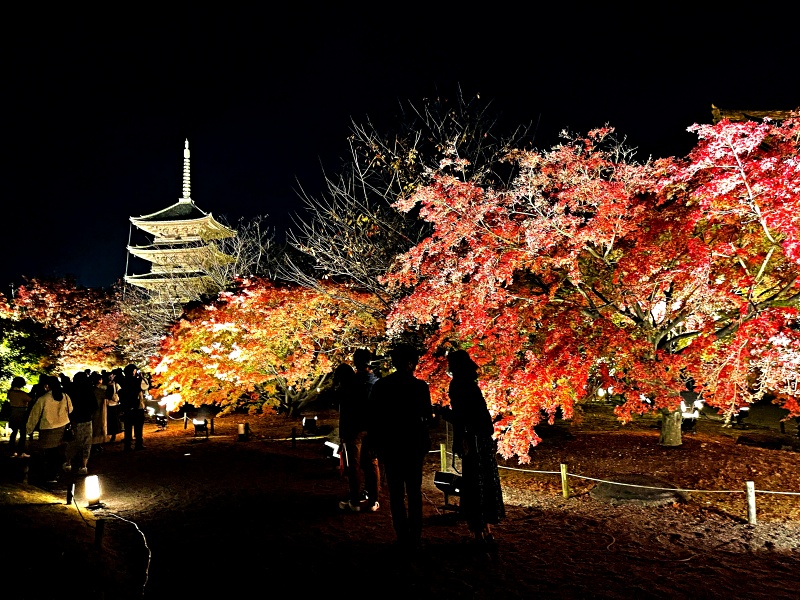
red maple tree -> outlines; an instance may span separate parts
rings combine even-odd
[[[12,305],[21,317],[30,319],[55,332],[58,345],[54,352],[58,367],[68,371],[90,368],[98,369],[116,366],[121,360],[117,343],[119,334],[118,292],[114,289],[88,288],[79,285],[73,277],[46,279],[30,278],[17,291]]]
[[[625,421],[644,411],[661,410],[674,426],[681,395],[692,382],[705,392],[706,401],[730,413],[765,390],[777,393],[792,414],[797,413],[797,216],[800,212],[797,159],[797,118],[781,124],[722,124],[697,128],[701,142],[686,161],[667,159],[638,165],[607,128],[572,138],[547,151],[518,151],[509,156],[519,172],[507,188],[481,187],[443,175],[396,205],[404,211],[420,205],[420,215],[432,224],[434,233],[399,259],[386,282],[408,291],[389,317],[390,335],[414,327],[428,333],[428,352],[421,362],[422,375],[431,381],[434,394],[444,402],[445,378],[442,350],[452,346],[467,347],[484,368],[483,389],[497,421],[500,452],[524,459],[539,439],[533,428],[544,419],[552,421],[558,410],[569,419],[576,404],[607,390],[618,400],[617,415]],[[765,369],[778,356],[780,368]]]

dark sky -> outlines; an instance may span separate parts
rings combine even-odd
[[[684,130],[694,122],[710,122],[712,102],[723,108],[790,109],[800,105],[795,23],[777,13],[761,14],[753,6],[742,14],[676,14],[672,4],[584,9],[578,3],[528,4],[519,9],[505,3],[428,5],[419,11],[409,4],[373,3],[369,9],[272,4],[273,9],[202,8],[182,2],[180,12],[150,11],[132,5],[93,9],[25,9],[4,23],[5,103],[3,201],[6,217],[3,232],[0,289],[5,295],[26,276],[75,275],[86,286],[109,285],[124,275],[130,216],[148,214],[172,204],[181,196],[182,143],[188,136],[192,152],[192,196],[199,207],[231,222],[265,213],[280,232],[290,225],[290,215],[301,208],[296,189],[301,185],[312,194],[321,188],[323,168],[335,173],[345,155],[350,121],[370,118],[388,129],[396,122],[398,102],[436,96],[453,99],[459,86],[467,98],[480,93],[507,126],[539,121],[535,146],[548,147],[564,127],[580,133],[608,122],[638,148],[642,157],[687,154],[695,138]]]

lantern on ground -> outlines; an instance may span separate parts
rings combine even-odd
[[[100,500],[101,496],[101,491],[98,475],[92,475],[86,477],[84,481],[84,493],[87,503],[87,508],[94,509],[104,507]]]

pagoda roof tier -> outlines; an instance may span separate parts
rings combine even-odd
[[[125,283],[143,288],[156,295],[150,299],[156,302],[177,302],[184,303],[190,301],[190,294],[186,291],[190,289],[200,293],[206,293],[214,288],[209,277],[197,274],[191,276],[177,277],[173,274],[169,275],[154,273],[149,274],[125,276]]]
[[[156,265],[205,265],[208,261],[217,264],[227,264],[233,261],[233,258],[219,251],[212,245],[195,246],[179,245],[168,247],[158,244],[144,246],[128,246],[128,253],[143,259]]]
[[[144,274],[125,276],[126,283],[136,284],[163,284],[168,282],[183,281],[195,279],[200,280],[212,280],[209,276],[197,270],[191,270],[182,271],[173,269],[173,270],[152,271]]]
[[[191,199],[181,199],[176,203],[160,211],[147,215],[129,218],[132,224],[157,238],[189,240],[198,240],[221,239],[235,236],[236,232],[217,221],[211,213],[206,213],[197,207]]]
[[[125,276],[126,283],[152,291],[158,292],[177,299],[187,296],[186,290],[190,288],[202,293],[213,288],[213,283],[210,277],[197,272],[179,274],[172,272],[162,273],[152,272],[146,274]]]

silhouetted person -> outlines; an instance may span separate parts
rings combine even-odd
[[[26,427],[29,408],[33,398],[23,389],[27,383],[23,377],[14,377],[11,383],[11,387],[7,394],[7,398],[10,406],[9,426],[11,430],[9,444],[12,453],[12,457],[18,457],[27,458],[29,455],[25,453],[26,443],[27,438]]]
[[[448,353],[448,370],[453,377],[448,390],[451,407],[442,409],[441,416],[454,425],[453,452],[462,458],[462,474],[460,510],[481,551],[494,551],[495,542],[491,529],[491,524],[496,524],[506,516],[496,458],[497,446],[493,438],[494,430],[493,422],[478,384],[478,367],[464,349]]]
[[[79,458],[78,474],[88,474],[88,462],[90,457],[92,445],[92,422],[96,407],[96,401],[92,385],[85,371],[80,371],[74,376],[71,389],[71,396],[73,407],[70,419],[74,436],[72,440],[67,443],[65,453],[65,461],[62,468],[66,472],[71,472],[73,459]]]
[[[420,355],[412,346],[398,345],[389,352],[395,372],[379,380],[374,384],[370,400],[375,420],[370,432],[370,437],[384,466],[387,482],[393,524],[401,549],[414,550],[420,543],[422,527],[422,475],[424,458],[430,449],[429,423],[432,417],[432,408],[428,384],[413,375]]]
[[[144,392],[147,386],[138,368],[132,364],[128,364],[124,370],[124,376],[120,382],[120,388],[119,393],[121,410],[123,414],[124,426],[124,450],[130,450],[135,436],[135,444],[134,449],[138,450],[143,449],[143,426],[145,418],[145,401]]]
[[[356,370],[345,364],[338,366],[334,374],[334,382],[339,400],[339,430],[349,487],[349,498],[338,503],[341,509],[357,512],[364,510],[374,512],[380,508],[378,499],[380,475],[377,455],[371,447],[368,431],[371,411],[369,400],[372,387],[378,380],[368,365],[372,355],[367,349],[359,349],[354,354],[353,358]],[[366,494],[366,502],[362,502],[362,494]]]

